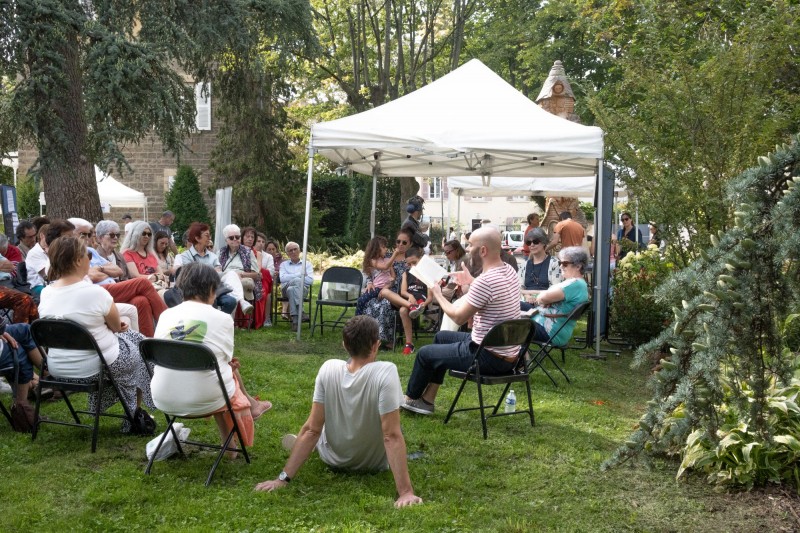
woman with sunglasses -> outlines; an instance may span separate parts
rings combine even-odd
[[[521,312],[534,308],[532,302],[538,294],[561,281],[561,274],[557,258],[549,255],[545,251],[549,238],[543,229],[537,227],[526,233],[525,244],[530,250],[527,260],[524,264],[521,276],[524,301],[520,303]]]
[[[390,345],[394,342],[393,336],[397,306],[393,305],[391,301],[394,297],[389,299],[381,298],[375,298],[368,301],[364,309],[363,314],[370,316],[378,321],[380,339],[384,345]],[[392,264],[395,276],[394,281],[389,287],[397,299],[403,299],[400,295],[400,287],[403,275],[409,268],[404,259],[405,253],[412,245],[413,234],[411,230],[401,229],[396,238],[394,255],[398,257]],[[406,314],[400,317],[409,353],[405,355],[413,354],[412,332],[411,318]]]
[[[98,245],[95,249],[98,255],[121,270],[121,274],[115,277],[111,276],[115,281],[123,281],[130,278],[127,262],[122,255],[117,249],[121,235],[120,229],[117,223],[111,220],[101,220],[97,225],[95,229]]]
[[[146,277],[152,282],[163,281],[166,277],[160,267],[154,250],[152,229],[149,224],[143,221],[137,221],[132,223],[125,236],[121,249],[123,257],[127,264],[129,274],[131,278]]]
[[[566,322],[567,318],[574,308],[583,303],[588,301],[588,291],[587,284],[583,277],[589,258],[588,254],[584,248],[579,246],[563,248],[559,253],[559,265],[563,281],[552,286],[545,291],[538,294],[532,302],[538,311],[532,318],[535,325],[534,341],[546,342],[554,332]],[[575,323],[565,325],[553,340],[554,344],[558,346],[566,345],[570,340]]]
[[[644,244],[641,232],[633,224],[631,216],[629,212],[623,212],[621,215],[622,228],[619,229],[617,233],[616,256],[618,259],[623,257],[626,252],[640,247]],[[626,239],[633,244],[622,244],[623,239]]]

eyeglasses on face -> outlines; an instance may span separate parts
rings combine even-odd
[[[396,242],[397,245],[408,245],[408,241],[400,239],[397,239]]]
[[[235,241],[237,241],[241,239],[241,235],[231,235],[226,238],[231,241],[237,240]]]
[[[621,219],[623,222],[626,221],[632,220],[628,217],[622,217]]]
[[[562,267],[567,267],[565,266],[573,265],[573,262],[569,261],[559,261],[559,265]]]
[[[533,245],[537,245],[541,244],[541,241],[537,239],[533,239],[531,240],[527,240],[526,239],[525,244],[529,246]]]
[[[152,235],[152,233],[150,232],[143,232],[142,235],[144,237],[151,237]]]
[[[445,249],[444,252],[445,255],[448,255],[454,251],[453,249]]]
[[[119,238],[121,235],[121,233],[109,233],[107,234],[106,234],[109,238],[114,239]]]

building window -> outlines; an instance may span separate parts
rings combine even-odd
[[[429,182],[429,199],[442,200],[442,178],[436,177],[438,178],[431,178]]]
[[[479,202],[483,202],[486,201],[486,197],[480,196],[472,196],[471,199],[471,201]]]
[[[206,83],[196,83],[194,87],[196,110],[196,129],[200,131],[207,131],[211,130],[211,97],[210,84]]]
[[[530,199],[529,198],[528,196],[513,196],[509,199],[512,201],[519,202],[526,202]]]

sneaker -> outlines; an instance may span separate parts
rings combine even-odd
[[[249,315],[253,314],[254,306],[245,300],[243,299],[244,300],[240,300],[239,305],[240,303],[241,312],[245,315]]]
[[[294,446],[297,439],[297,435],[291,434],[287,434],[282,437],[281,441],[281,445],[284,450],[291,452]]]
[[[409,317],[412,319],[416,319],[424,310],[425,306],[423,305],[412,305],[410,308],[409,313]]]
[[[413,354],[415,350],[415,346],[411,343],[407,343],[404,347],[402,353],[404,355],[409,355]]]
[[[433,414],[434,410],[434,405],[428,403],[424,401],[420,398],[415,400],[407,399],[402,405],[401,403],[401,408],[413,412],[424,415],[429,415]]]
[[[266,318],[268,319],[265,319],[263,324],[262,327],[272,327],[273,325],[270,319]]]

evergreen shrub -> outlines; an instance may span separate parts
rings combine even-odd
[[[657,247],[652,245],[645,250],[638,252],[629,251],[618,263],[613,275],[613,291],[610,320],[611,331],[636,346],[640,345],[660,333],[668,322],[670,317],[670,310],[666,304],[657,302],[655,298],[655,289],[664,282],[673,269],[673,264],[662,259]]]
[[[171,230],[179,235],[186,231],[192,222],[202,222],[211,224],[208,208],[201,192],[199,179],[193,168],[187,165],[181,165],[178,169],[171,189],[165,196],[167,210],[173,211],[175,218]]]

